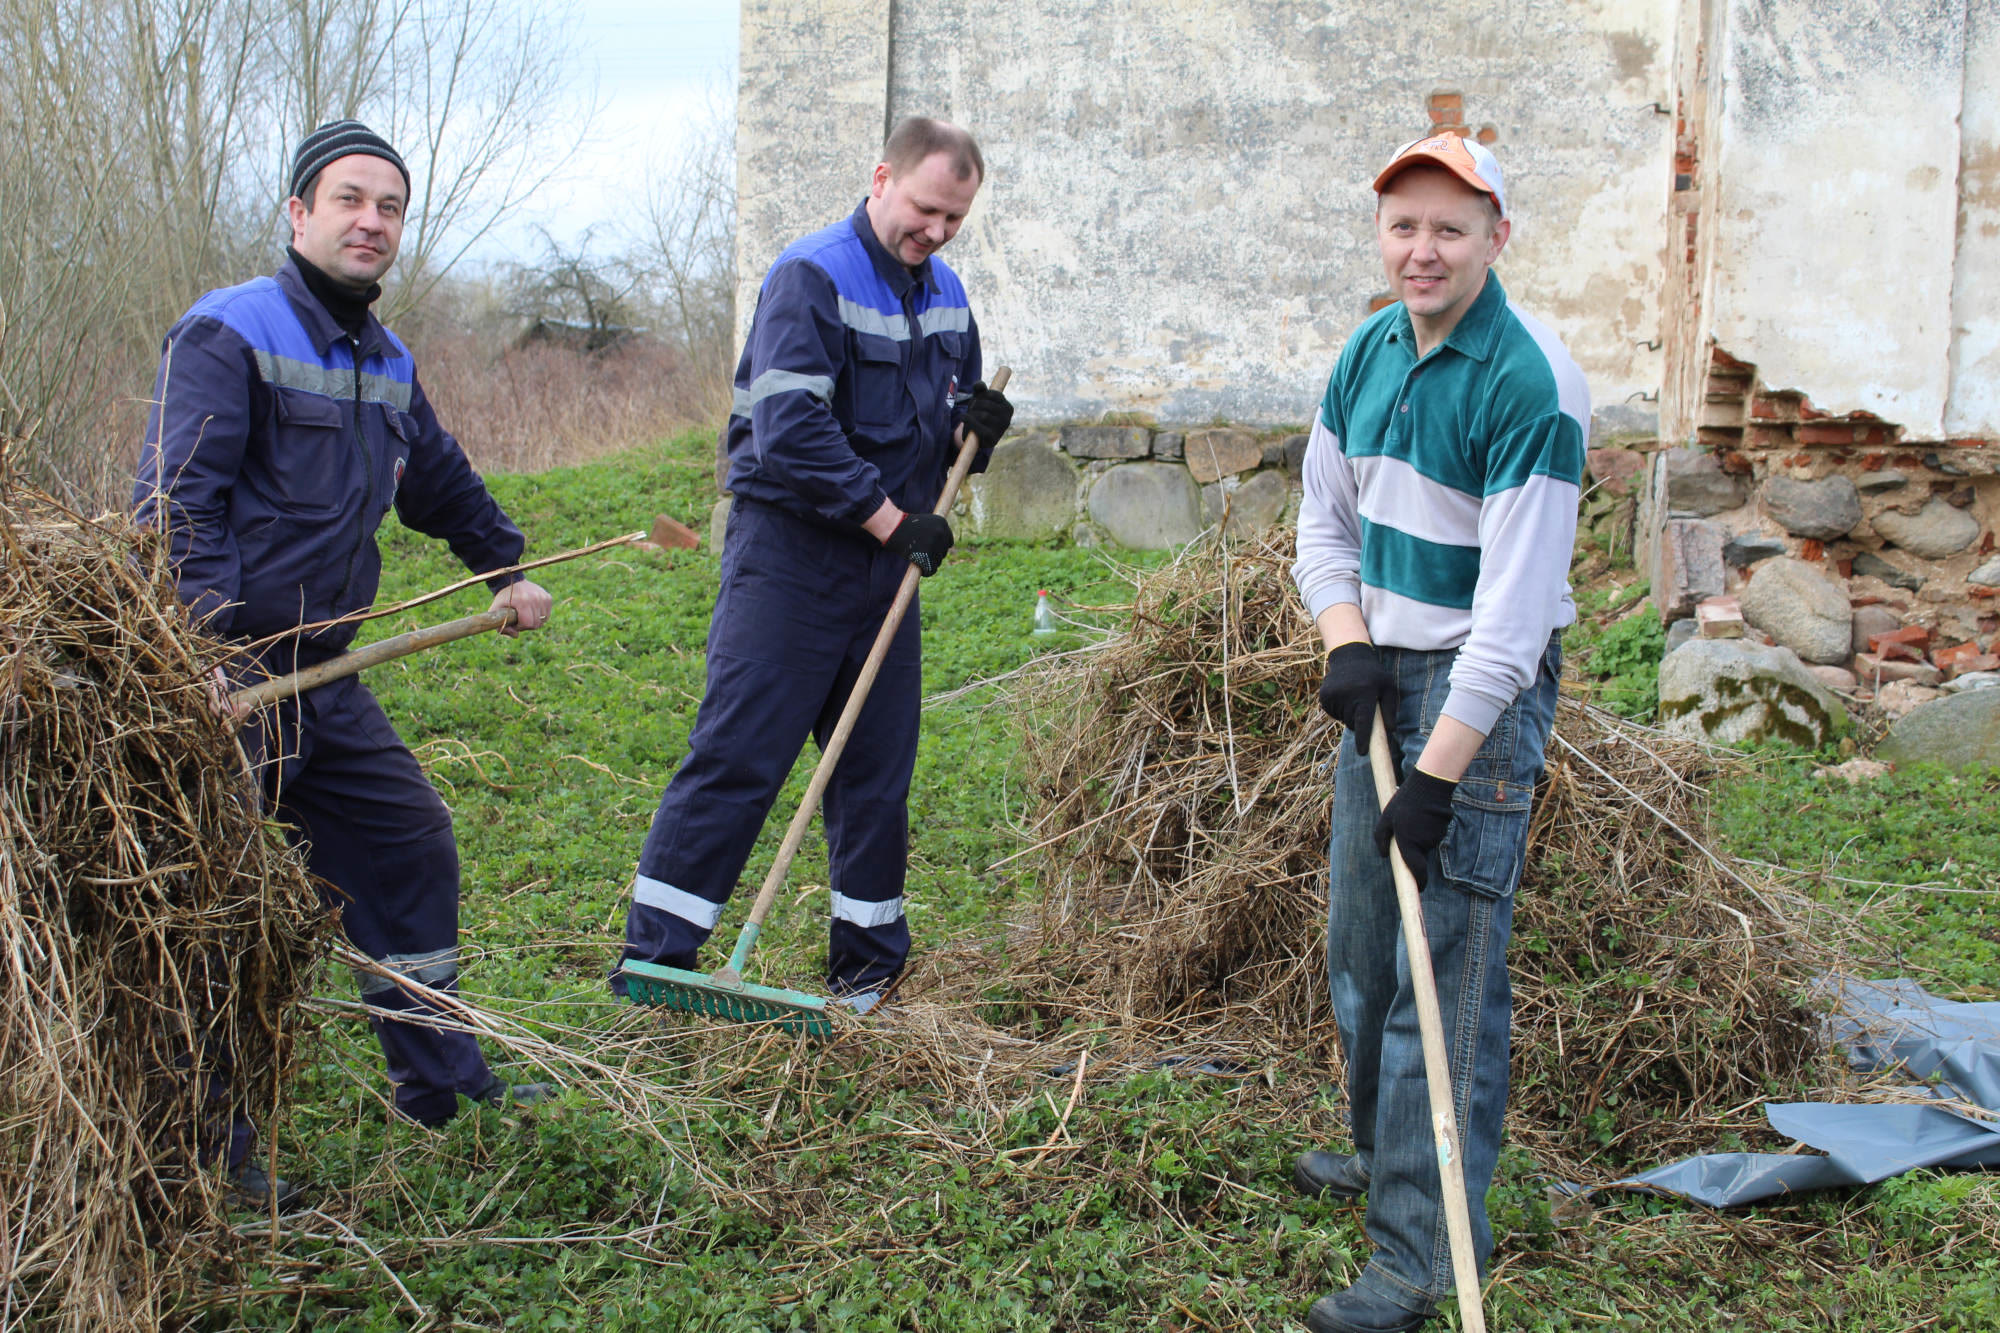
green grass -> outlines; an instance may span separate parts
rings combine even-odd
[[[1089,1085],[1062,1130],[1076,1146],[1059,1170],[1028,1171],[1002,1151],[1046,1145],[1062,1122],[1066,1079],[987,1126],[963,1120],[966,1153],[904,1129],[975,1114],[940,1106],[920,1087],[884,1090],[853,1057],[778,1042],[753,1053],[726,1100],[661,1122],[671,1146],[756,1197],[789,1199],[789,1224],[700,1189],[664,1149],[577,1093],[526,1115],[479,1111],[434,1134],[384,1116],[377,1050],[361,1026],[329,1023],[278,1132],[280,1166],[374,1253],[322,1221],[247,1248],[242,1292],[193,1316],[195,1327],[394,1329],[414,1324],[413,1302],[439,1327],[607,1330],[1296,1328],[1312,1295],[1344,1284],[1369,1253],[1357,1209],[1297,1199],[1286,1184],[1291,1155],[1339,1134],[1341,1102],[1307,1052],[1263,1082],[1157,1069]],[[368,680],[453,805],[463,857],[467,989],[580,1026],[610,1020],[601,982],[617,948],[630,874],[660,790],[681,756],[699,698],[715,553],[597,557],[547,572],[558,606],[549,629],[513,641],[483,636],[375,670]],[[1730,1218],[1638,1199],[1586,1219],[1554,1219],[1532,1160],[1506,1152],[1492,1210],[1504,1238],[1489,1319],[1496,1330],[1989,1328],[2000,1299],[1990,1223],[1997,1195],[1990,1178],[1923,1174],[1888,1185],[1751,1210]],[[913,797],[910,913],[919,948],[996,929],[1033,897],[1035,885],[985,868],[1017,848],[1012,721],[975,699],[927,711]],[[1855,879],[1912,866],[1937,879],[1992,865],[1993,785],[1902,787],[1870,807],[1838,793],[1837,837],[1824,788],[1782,762],[1724,801],[1722,823],[1744,854],[1837,870]],[[1118,603],[1123,586],[1102,560],[1072,548],[962,546],[923,591],[927,692],[1013,669],[1047,643],[1029,634],[1036,588],[1082,603]],[[588,466],[493,482],[540,554],[643,527],[661,510],[699,526],[711,502],[708,436]],[[753,980],[815,988],[824,939],[825,849],[810,837],[753,965]],[[1991,985],[1991,930],[1945,899],[1903,924],[1910,954],[1952,971],[1970,956]],[[440,545],[400,533],[388,542],[386,600],[444,584],[461,573]],[[809,746],[744,874],[752,888],[767,865],[814,756]],[[486,595],[475,590],[370,630],[381,635],[483,608]],[[1951,837],[1930,837],[1904,806],[1949,797],[1960,814]],[[810,1126],[832,1147],[802,1157],[771,1154]],[[727,943],[750,895],[740,892],[719,936]],[[1075,1058],[1056,1038],[1050,1064]],[[672,1229],[621,1242],[661,1220]]]

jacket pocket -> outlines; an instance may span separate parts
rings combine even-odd
[[[902,345],[893,339],[869,334],[857,334],[854,341],[853,384],[853,409],[856,426],[872,433],[893,432],[903,419],[905,393]]]
[[[304,513],[332,511],[342,504],[348,489],[353,446],[341,404],[323,395],[284,388],[274,389],[275,421],[267,463],[279,505],[288,510]]]

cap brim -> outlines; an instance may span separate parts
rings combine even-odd
[[[1374,180],[1373,189],[1379,195],[1394,177],[1411,168],[1422,165],[1432,165],[1449,171],[1475,191],[1491,199],[1504,218],[1506,209],[1490,183],[1481,178],[1469,152],[1463,156],[1424,150],[1414,144],[1400,153],[1385,166]]]

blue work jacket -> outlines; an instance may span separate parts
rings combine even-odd
[[[416,378],[412,355],[371,313],[357,340],[310,293],[298,269],[289,261],[274,275],[205,294],[167,333],[135,486],[135,516],[167,532],[182,597],[216,634],[242,639],[259,638],[363,609],[376,598],[381,560],[375,532],[393,505],[405,526],[442,539],[476,573],[517,563],[525,539],[489,493],[454,438],[441,427]],[[358,628],[350,622],[301,636],[297,656],[310,660],[345,648]],[[491,580],[496,589],[521,576]]]
[[[864,202],[849,218],[796,241],[782,253],[765,278],[736,374],[733,408],[727,432],[728,489],[741,498],[777,506],[817,522],[854,531],[888,499],[906,511],[928,511],[936,504],[955,454],[951,436],[981,370],[978,332],[958,276],[934,255],[913,271],[888,254],[872,231]],[[991,448],[980,450],[973,470],[984,470]]]

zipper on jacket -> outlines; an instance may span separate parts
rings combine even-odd
[[[368,526],[375,490],[375,483],[372,454],[368,447],[362,417],[361,372],[358,340],[350,335],[346,340],[349,347],[353,381],[354,435],[364,466],[364,501],[357,515],[357,527],[355,543],[351,551],[344,579],[333,600],[332,612],[336,616],[343,614],[341,606],[351,585],[357,562],[368,537]]]

